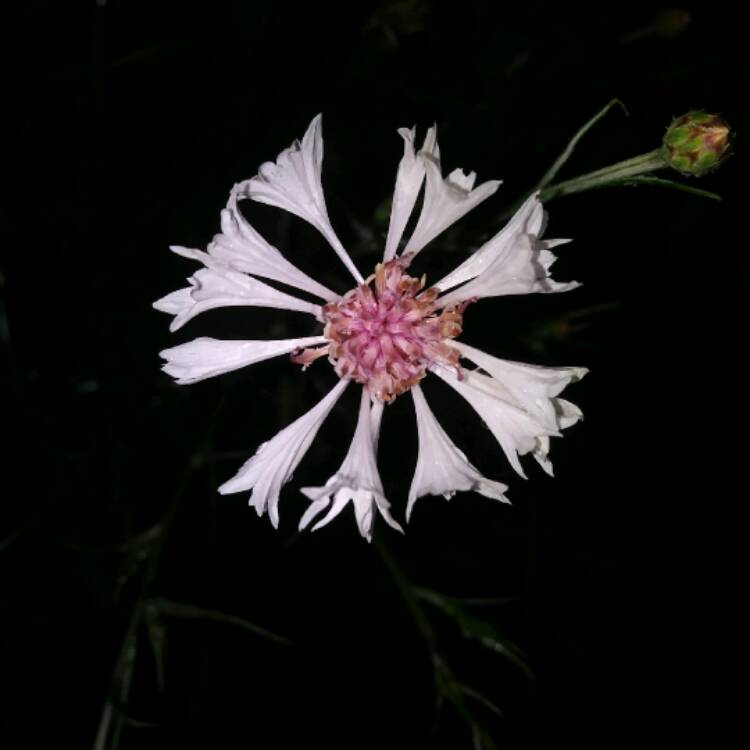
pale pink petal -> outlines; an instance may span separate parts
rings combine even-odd
[[[518,457],[538,449],[540,438],[551,435],[559,435],[558,431],[549,429],[511,402],[500,397],[498,388],[490,377],[474,371],[463,371],[462,379],[458,379],[456,372],[439,366],[431,366],[431,370],[459,393],[474,409],[487,425],[513,467],[520,476],[526,477]]]
[[[227,206],[221,213],[221,233],[216,235],[208,247],[208,254],[212,257],[224,262],[235,270],[261,277],[275,280],[304,291],[327,301],[335,300],[338,295],[317,282],[284,258],[280,251],[265,240],[244,218],[237,205],[237,195],[232,191]]]
[[[495,192],[502,182],[494,180],[488,181],[474,188],[476,175],[473,171],[467,175],[460,169],[456,169],[446,177],[442,176],[438,147],[436,140],[431,152],[421,151],[420,156],[424,163],[426,174],[426,182],[423,206],[416,226],[403,252],[415,255],[434,238]]]
[[[228,494],[251,489],[250,503],[261,516],[267,509],[272,525],[277,528],[279,523],[278,506],[279,496],[282,486],[291,479],[293,473],[309,448],[322,424],[350,381],[341,379],[317,405],[278,433],[269,441],[260,446],[253,457],[246,462],[235,476],[219,487],[220,494]]]
[[[588,371],[584,368],[546,368],[501,360],[459,342],[451,342],[453,346],[481,368],[476,370],[462,369],[460,378],[454,370],[436,366],[429,368],[464,397],[488,426],[515,470],[525,478],[518,456],[531,453],[549,474],[553,472],[547,455],[549,451],[549,436],[560,436],[560,431],[576,422],[582,416],[580,410],[571,403],[557,397],[567,384],[583,377]]]
[[[390,504],[386,500],[376,461],[377,433],[373,434],[373,423],[378,425],[383,404],[378,405],[378,411],[375,415],[371,409],[371,401],[368,391],[363,387],[357,426],[348,452],[339,470],[321,487],[305,487],[301,492],[313,502],[301,519],[299,529],[305,529],[317,515],[329,507],[327,514],[312,527],[315,531],[330,522],[351,501],[354,507],[356,521],[361,535],[371,542],[375,509],[379,512],[387,523],[401,532],[401,526],[391,517]]]
[[[566,400],[561,398],[553,398],[551,400],[554,406],[557,423],[560,429],[564,429],[571,426],[583,418],[583,414],[577,406]],[[547,474],[553,477],[553,467],[551,462],[548,457],[549,449],[549,437],[544,437],[539,439],[538,444],[532,453],[534,457]]]
[[[551,429],[556,431],[570,425],[562,423],[574,415],[571,408],[580,416],[580,411],[573,405],[568,402],[563,402],[567,406],[563,407],[561,399],[556,398],[568,384],[578,381],[586,375],[588,370],[582,367],[544,367],[501,359],[458,341],[454,341],[450,344],[461,353],[461,357],[470,360],[493,379],[493,384],[498,396],[517,406]]]
[[[381,400],[376,400],[372,403],[371,414],[371,430],[373,437],[376,455],[378,446],[383,412],[384,408],[384,404]]]
[[[164,350],[159,354],[166,362],[161,369],[176,379],[177,384],[188,384],[241,368],[249,365],[316,344],[325,344],[328,340],[321,336],[294,339],[272,340],[220,340],[204,337]]]
[[[320,319],[322,314],[320,306],[297,298],[280,291],[254,278],[233,270],[219,261],[212,261],[208,255],[199,251],[186,248],[173,248],[179,252],[211,264],[211,267],[201,268],[189,280],[191,287],[178,290],[153,303],[154,308],[175,316],[170,326],[170,331],[175,331],[195,316],[207,310],[228,306],[241,306],[270,307],[305,312]]]
[[[439,304],[449,307],[466,301],[495,296],[569,291],[581,285],[578,281],[559,283],[550,277],[550,268],[556,259],[550,248],[562,242],[558,240],[543,241],[530,234],[520,233],[515,236],[512,242],[504,245],[499,254],[488,253],[489,263],[473,278],[439,298]]]
[[[304,530],[310,523],[317,516],[330,505],[331,501],[329,496],[325,495],[319,499],[311,502],[299,521],[299,529]],[[345,501],[342,506],[345,504]]]
[[[579,407],[566,400],[558,397],[555,402],[559,424],[561,428],[567,428],[582,419],[583,415]]]
[[[328,241],[357,281],[362,282],[363,278],[359,272],[333,230],[328,214],[321,181],[323,154],[323,142],[321,130],[321,115],[317,115],[310,124],[301,142],[297,141],[280,153],[275,162],[267,162],[261,165],[258,175],[235,186],[232,192],[236,197],[247,197],[256,201],[281,208],[300,217],[316,227]]]
[[[527,199],[505,226],[452,272],[434,285],[444,292],[457,285],[477,276],[485,270],[498,258],[509,252],[520,236],[530,234],[541,238],[545,220],[545,214],[537,192]]]
[[[487,497],[509,503],[504,494],[507,489],[506,485],[486,478],[470,463],[463,452],[458,449],[441,427],[428,405],[420,387],[416,385],[411,390],[416,412],[419,446],[417,463],[409,494],[406,516],[408,522],[416,500],[425,495],[442,495],[449,500],[457,491],[475,491]]]
[[[192,288],[183,288],[170,293],[162,298],[153,303],[153,307],[158,310],[173,315],[178,315],[193,304],[191,293]]]
[[[390,221],[385,245],[384,260],[387,261],[394,257],[419,194],[425,175],[425,158],[415,152],[414,141],[416,132],[414,128],[410,130],[403,128],[397,131],[404,140],[404,153],[398,168],[391,209]],[[436,136],[436,127],[429,130],[422,146],[422,152],[437,158],[438,154]]]

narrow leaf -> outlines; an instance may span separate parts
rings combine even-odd
[[[627,179],[611,183],[612,186],[625,186],[648,185],[660,186],[675,189],[686,193],[720,202],[722,198],[719,194],[697,188],[678,182],[662,178],[650,176],[636,176]]]
[[[626,115],[628,114],[624,104],[618,99],[612,99],[609,103],[596,114],[579,129],[571,139],[563,151],[550,168],[544,175],[538,184],[536,189],[541,189],[551,182],[570,157],[578,143],[586,133],[616,105],[618,105],[622,108]]]
[[[290,641],[284,637],[263,628],[238,616],[211,609],[204,608],[179,603],[164,599],[157,599],[152,602],[162,614],[173,617],[189,619],[204,619],[227,624],[241,628],[258,636],[272,640],[281,645],[291,645]]]

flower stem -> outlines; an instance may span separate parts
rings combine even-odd
[[[373,545],[380,556],[407,608],[434,661],[435,656],[436,640],[435,633],[414,591],[412,584],[406,577],[384,543],[375,537]]]
[[[617,163],[575,178],[545,187],[540,192],[540,201],[546,202],[555,198],[602,187],[619,182],[631,177],[667,167],[662,148]]]

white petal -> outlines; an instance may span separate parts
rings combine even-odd
[[[392,202],[389,227],[385,245],[384,260],[389,260],[394,257],[419,194],[425,175],[425,159],[420,155],[416,155],[414,147],[415,129],[402,128],[397,131],[404,140],[404,154],[399,164]],[[433,155],[436,159],[439,153],[436,138],[436,127],[429,130],[422,147],[422,152]]]
[[[475,371],[463,371],[462,380],[458,379],[456,372],[433,364],[430,369],[465,398],[487,425],[513,467],[522,478],[526,476],[521,466],[518,456],[537,450],[542,437],[560,434],[557,430],[539,422],[535,417],[517,406],[508,398],[504,398],[504,389],[490,377]]]
[[[451,306],[467,300],[496,296],[535,293],[564,292],[580,287],[580,282],[559,283],[550,278],[550,267],[557,258],[548,249],[561,241],[542,241],[530,234],[520,233],[491,260],[483,271],[463,285],[451,291],[439,298],[440,305]]]
[[[549,437],[544,437],[538,438],[536,446],[532,452],[533,457],[535,458],[545,472],[550,476],[554,476],[552,464],[548,457],[549,448],[550,446]]]
[[[312,502],[311,503],[301,517],[299,524],[299,529],[302,530],[306,528],[314,518],[320,514],[323,510],[329,506],[330,502],[330,497],[324,496],[319,499]]]
[[[191,288],[184,288],[175,291],[169,294],[153,303],[153,307],[158,310],[173,315],[177,315],[192,304],[191,292]]]
[[[321,115],[317,115],[310,124],[301,142],[297,141],[279,154],[275,163],[267,162],[261,165],[258,175],[234,186],[233,195],[240,197],[248,197],[256,201],[281,208],[302,218],[317,228],[328,241],[358,282],[363,282],[362,277],[333,230],[328,215],[321,180],[323,153],[323,142],[321,130]]]
[[[450,344],[458,349],[462,357],[470,360],[485,372],[492,377],[493,386],[499,397],[521,409],[551,430],[556,431],[572,424],[581,416],[580,410],[569,402],[556,398],[568,384],[579,380],[587,374],[588,370],[582,367],[568,367],[556,368],[531,365],[497,358],[461,342],[454,341]],[[569,420],[576,414],[576,419]]]
[[[541,236],[545,218],[545,214],[537,193],[529,197],[504,227],[453,271],[434,285],[444,291],[479,275],[496,259],[508,252],[522,234],[531,234],[537,237]]]
[[[355,516],[361,535],[371,542],[375,508],[382,515],[385,521],[395,529],[402,531],[401,527],[390,515],[390,504],[386,500],[376,461],[377,433],[373,433],[373,423],[379,426],[382,404],[371,407],[371,400],[368,391],[363,387],[357,426],[348,452],[339,470],[321,487],[306,487],[300,491],[313,502],[300,520],[299,529],[305,529],[315,516],[330,505],[327,514],[312,527],[315,531],[330,522],[351,501],[354,506]]]
[[[153,306],[158,310],[176,315],[170,326],[170,330],[175,331],[195,316],[207,310],[227,306],[244,306],[271,307],[306,312],[320,319],[322,312],[320,306],[297,298],[276,289],[254,278],[233,270],[218,261],[213,261],[203,252],[186,248],[172,248],[177,251],[211,264],[211,267],[202,268],[188,279],[192,287],[178,290],[155,302]]]
[[[221,233],[216,235],[208,247],[208,254],[238,271],[278,281],[308,292],[327,301],[335,300],[339,296],[317,282],[284,258],[280,251],[269,243],[245,220],[237,206],[237,195],[232,191],[227,206],[221,213]]]
[[[424,199],[421,213],[414,231],[402,254],[416,254],[430,241],[496,191],[501,182],[496,180],[488,181],[475,188],[476,173],[472,172],[467,175],[457,168],[444,179],[442,175],[437,143],[435,138],[430,152],[422,150],[419,155],[424,163],[426,174],[426,183]]]
[[[279,520],[278,511],[279,494],[283,485],[290,480],[293,473],[314,439],[320,427],[350,381],[341,379],[317,405],[278,433],[269,441],[260,446],[253,457],[246,462],[235,476],[219,487],[219,493],[226,494],[251,489],[250,504],[254,506],[259,516],[267,510],[273,526],[278,527]]]
[[[172,245],[168,248],[176,254],[189,259],[198,261],[204,265],[219,270],[226,270],[232,267],[223,261],[213,258],[205,251],[194,248],[176,245]]]
[[[579,407],[564,399],[559,398],[555,400],[556,409],[558,414],[558,421],[561,428],[566,428],[574,424],[584,417]]]
[[[428,494],[433,495],[442,495],[448,500],[458,491],[475,491],[487,497],[509,503],[504,494],[507,489],[506,485],[486,478],[468,461],[464,453],[458,449],[441,427],[428,405],[418,384],[411,389],[417,420],[419,446],[417,463],[409,494],[406,516],[408,522],[414,504],[418,498]]]
[[[303,338],[276,340],[220,340],[204,337],[162,351],[159,355],[167,361],[162,369],[176,379],[177,384],[188,384],[241,368],[255,363],[310,346],[327,343],[327,339],[321,336]]]

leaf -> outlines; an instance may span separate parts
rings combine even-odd
[[[677,190],[701,197],[721,202],[722,198],[719,194],[713,192],[700,189],[675,181],[657,177],[649,176],[634,176],[634,177],[616,181],[601,187],[618,186],[652,185],[671,188]]]
[[[151,604],[157,608],[160,613],[168,616],[187,619],[203,619],[228,624],[243,629],[256,635],[273,641],[281,645],[290,646],[291,642],[287,638],[267,630],[241,617],[216,610],[180,603],[161,598],[152,600]]]
[[[167,636],[167,630],[158,608],[152,604],[147,604],[144,613],[144,618],[149,641],[154,659],[157,685],[158,691],[162,693],[165,687],[165,656]]]
[[[613,99],[578,130],[568,143],[564,150],[541,179],[536,188],[541,189],[550,183],[569,159],[578,143],[586,133],[616,105],[619,105],[628,116],[628,112],[624,104],[617,98]]]
[[[417,596],[435,606],[456,622],[460,629],[463,636],[476,641],[486,648],[506,658],[520,670],[531,683],[536,679],[534,673],[529,665],[526,653],[497,630],[492,624],[469,613],[460,605],[458,600],[450,598],[429,589],[415,588]]]
[[[470,698],[491,711],[495,715],[502,718],[503,714],[502,710],[486,697],[473,688],[457,679],[444,659],[439,654],[434,655],[433,664],[438,700],[437,710],[439,711],[446,700],[451,704],[471,730],[474,747],[483,750],[496,750],[496,745],[465,699]]]

